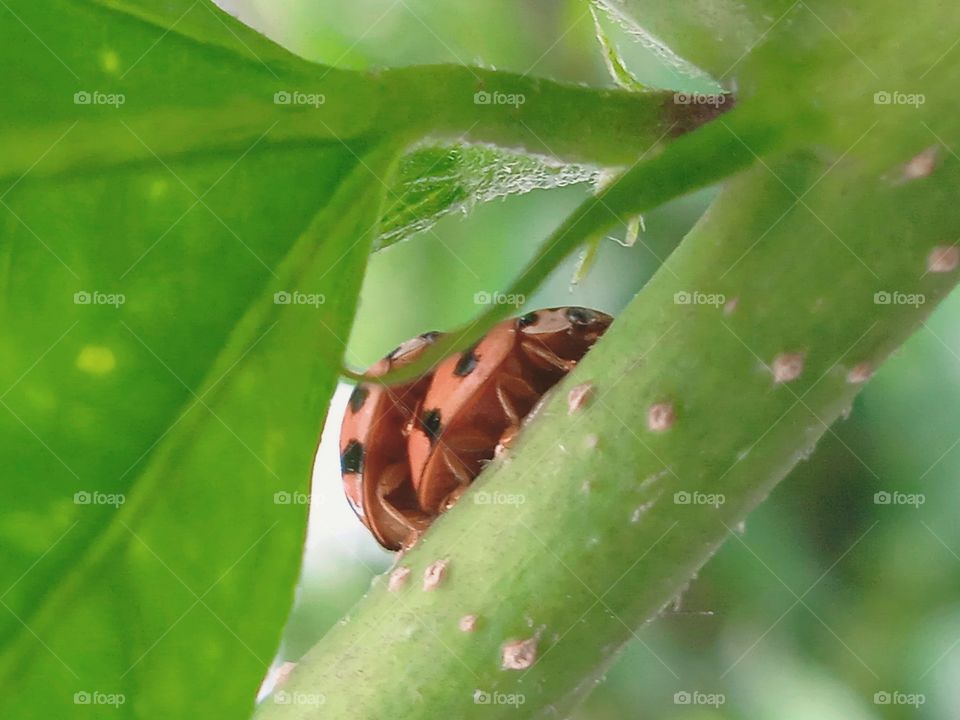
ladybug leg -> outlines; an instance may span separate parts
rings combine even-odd
[[[565,373],[573,369],[577,364],[576,360],[568,360],[560,357],[546,346],[539,342],[530,342],[526,344],[524,349],[530,354]]]
[[[415,545],[420,539],[426,527],[415,526],[411,526],[410,533],[402,540],[401,545],[400,554],[404,553]]]
[[[498,458],[504,454],[510,447],[518,432],[519,428],[515,427],[511,427],[505,430],[494,449],[494,458]]]
[[[451,450],[447,449],[443,452],[443,459],[445,464],[456,481],[459,488],[466,488],[472,482],[473,477],[460,459]]]
[[[501,435],[494,451],[494,457],[498,457],[508,448],[519,431],[524,418],[517,411],[514,398],[508,392],[503,381],[497,384],[496,392],[497,398],[505,415],[509,422],[508,426]],[[520,380],[512,383],[519,395],[535,396],[537,391],[524,381]]]
[[[506,390],[502,381],[497,383],[496,392],[497,399],[505,415],[509,421],[509,427],[518,427],[521,419],[515,407],[513,399]]]
[[[377,487],[377,498],[380,509],[390,519],[384,526],[390,528],[390,539],[395,543],[407,547],[412,546],[419,538],[430,523],[430,517],[418,510],[399,507],[391,500],[390,495],[402,488],[403,483],[408,482],[409,471],[405,463],[395,463],[385,469],[381,476],[381,480]]]
[[[459,499],[468,488],[469,484],[464,484],[458,486],[445,497],[441,503],[441,512],[445,512],[451,508]]]

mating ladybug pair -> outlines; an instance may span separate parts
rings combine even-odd
[[[485,463],[511,442],[522,422],[545,392],[571,370],[612,322],[610,315],[576,306],[539,310],[497,324],[475,345],[442,361],[436,369],[410,382],[390,387],[375,383],[360,383],[353,391],[343,420],[340,443],[342,477],[349,504],[382,546],[392,550],[409,547],[441,512],[449,508],[479,473]],[[441,334],[431,331],[404,343],[367,371],[369,376],[381,376],[416,359]]]

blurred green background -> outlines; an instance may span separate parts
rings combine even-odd
[[[960,299],[954,298],[882,369],[858,399],[848,418],[834,428],[694,581],[680,603],[636,631],[636,637],[575,717],[584,720],[616,718],[957,718],[960,706],[960,497],[960,340],[957,329]],[[358,68],[445,62],[484,65],[573,82],[609,85],[588,7],[583,0],[486,0],[481,3],[439,3],[426,0],[357,0],[321,3],[311,0],[218,0],[225,9],[297,53],[322,63]],[[350,364],[363,367],[411,335],[460,323],[480,312],[473,294],[501,290],[549,232],[591,191],[587,185],[532,193],[476,207],[468,217],[447,217],[434,228],[376,254],[371,261],[348,354]],[[372,577],[392,562],[350,512],[341,494],[335,440],[348,388],[338,390],[318,458],[304,574],[278,661],[298,659],[362,595]],[[579,304],[617,313],[645,283],[673,243],[691,227],[713,194],[709,191],[671,204],[645,217],[646,228],[635,248],[604,241],[595,267],[580,285],[570,290],[574,262],[562,267],[527,307]],[[652,86],[697,90],[698,81],[677,73],[621,28],[604,24],[639,79]],[[921,493],[922,506],[877,504],[876,492]],[[910,694],[923,705],[903,704]]]

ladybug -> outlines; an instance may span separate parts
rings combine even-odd
[[[541,397],[571,370],[609,326],[613,318],[601,312],[579,307],[562,307],[536,311],[499,323],[474,345],[443,360],[434,370],[407,384],[390,388],[366,382],[356,386],[342,424],[340,445],[343,482],[352,508],[383,546],[393,550],[411,546],[438,514],[448,509],[498,451],[509,444]],[[405,343],[369,370],[369,375],[383,375],[392,368],[413,361],[440,334],[428,333]]]
[[[390,387],[371,383],[359,383],[351,394],[341,430],[340,445],[341,474],[347,499],[352,509],[382,546],[396,550],[399,542],[408,537],[415,537],[429,525],[430,518],[420,511],[410,482],[405,438],[402,431],[420,404],[432,376],[432,372],[405,384]],[[441,334],[432,331],[403,343],[368,370],[367,375],[381,376],[416,359]]]

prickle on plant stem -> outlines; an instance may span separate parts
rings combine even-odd
[[[777,356],[774,360],[772,370],[775,383],[779,384],[791,382],[799,378],[803,371],[805,359],[803,353],[784,353]]]
[[[946,273],[954,271],[960,263],[960,247],[953,245],[948,246],[939,246],[934,248],[928,257],[927,264],[928,271],[932,273]]]
[[[441,585],[446,575],[448,562],[447,560],[437,560],[425,569],[423,579],[423,589],[426,591],[434,590]]]
[[[647,416],[647,423],[648,429],[654,432],[663,432],[669,430],[673,425],[675,421],[675,414],[673,404],[669,402],[661,402],[650,406]]]
[[[536,637],[523,640],[508,642],[502,647],[501,660],[501,665],[503,669],[512,670],[524,670],[532,666],[536,660],[538,643]]]

